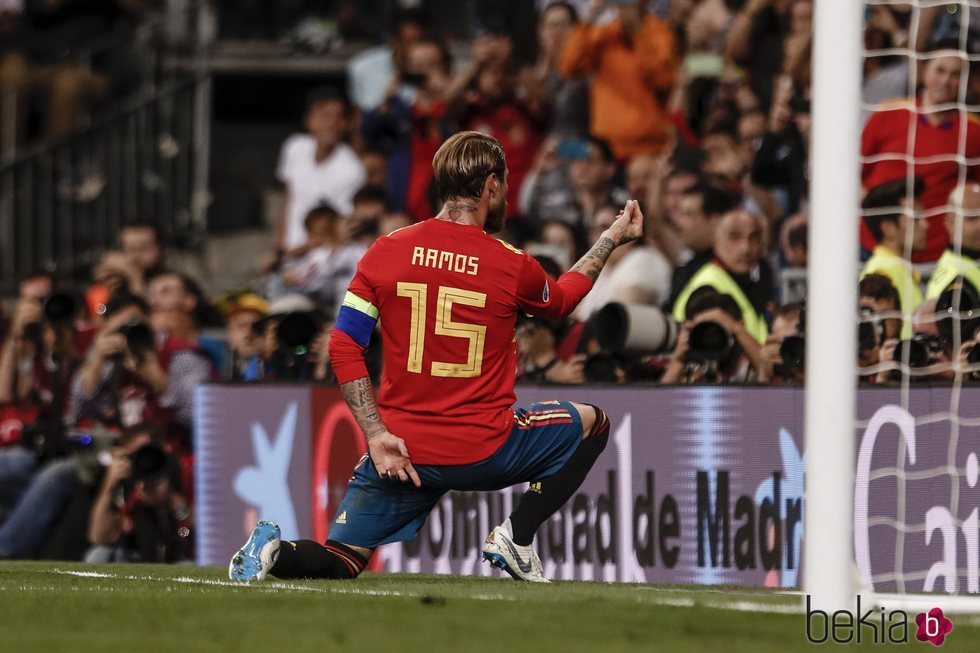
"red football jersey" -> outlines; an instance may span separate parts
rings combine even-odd
[[[906,177],[912,162],[905,154],[911,152],[914,159],[914,175],[922,179],[924,188],[920,199],[923,209],[933,209],[946,205],[950,193],[958,182],[960,169],[957,155],[962,139],[964,151],[958,155],[967,160],[966,181],[980,180],[980,167],[974,163],[980,155],[980,122],[969,114],[933,126],[923,115],[909,111],[909,100],[884,102],[869,119],[862,132],[862,155],[867,160],[862,167],[862,185],[866,190],[889,181]],[[929,224],[927,245],[923,251],[912,253],[913,262],[936,261],[947,246],[950,238],[945,225],[945,213],[941,211],[927,218]],[[876,243],[871,233],[862,220],[861,225],[861,245],[871,251]],[[961,129],[964,125],[966,133],[961,135]]]
[[[519,311],[554,319],[568,315],[591,288],[591,280],[579,273],[565,273],[556,284],[530,255],[486,234],[478,227],[431,218],[378,239],[360,261],[330,342],[331,361],[341,384],[365,375],[362,361],[358,360],[376,320],[380,318],[384,367],[378,403],[382,419],[390,432],[404,439],[413,462],[420,464],[467,464],[486,459],[502,445],[512,428],[516,362],[515,319]]]

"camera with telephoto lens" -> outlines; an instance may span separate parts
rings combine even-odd
[[[975,287],[962,277],[958,277],[951,282],[937,299],[936,308],[936,322],[939,333],[951,343],[954,339],[958,323],[960,341],[967,341],[973,338],[975,333],[980,327],[980,295]]]
[[[43,305],[43,315],[46,321],[53,327],[57,328],[70,326],[75,315],[77,304],[72,295],[64,293],[54,293],[47,298]],[[31,322],[24,326],[23,337],[36,346],[41,345],[43,334],[43,324],[39,322]]]
[[[155,337],[149,326],[139,320],[134,320],[123,325],[118,329],[118,333],[122,334],[126,339],[128,349],[135,354],[154,350],[155,346]]]
[[[970,365],[975,365],[980,364],[980,342],[976,342],[970,349],[967,356],[967,363]],[[969,379],[976,381],[980,381],[980,370],[975,370],[969,374]]]
[[[785,337],[780,344],[779,350],[782,363],[776,367],[776,372],[782,377],[786,379],[793,378],[797,372],[802,373],[805,368],[805,340],[803,335],[797,334]]]
[[[720,323],[712,320],[705,320],[693,326],[690,331],[688,341],[688,349],[685,357],[690,362],[720,364],[729,358],[735,343],[734,335]]]
[[[874,310],[867,307],[860,308],[860,318],[858,329],[858,346],[860,352],[868,352],[880,346],[886,338],[885,321],[877,317]]]
[[[911,339],[900,341],[896,347],[893,356],[893,361],[897,363],[907,362],[909,368],[917,369],[926,367],[934,361],[937,356],[944,351],[944,340],[940,337],[922,333],[915,333]]]
[[[642,352],[653,353],[672,350],[676,344],[679,330],[673,318],[655,306],[614,302],[610,302],[600,309],[595,318],[597,340],[602,350],[609,353],[632,352]]]
[[[277,339],[281,346],[294,355],[301,356],[307,353],[313,341],[321,329],[321,321],[315,313],[310,311],[297,311],[287,313],[279,320],[276,329]]]
[[[174,461],[169,454],[158,445],[149,442],[128,455],[132,468],[131,477],[132,481],[154,481],[170,473]]]

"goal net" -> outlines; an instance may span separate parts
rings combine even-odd
[[[835,609],[852,606],[857,593],[896,609],[940,606],[949,611],[980,612],[980,383],[980,348],[974,344],[980,313],[971,265],[978,254],[969,231],[980,217],[980,95],[980,0],[935,1],[874,0],[864,3],[831,0],[815,3],[811,188],[812,229],[808,308],[806,547],[804,590],[816,604]],[[869,280],[859,294],[851,252],[858,251],[854,219],[861,214],[866,261],[860,276],[881,275],[890,280],[896,296],[884,297]],[[900,98],[875,97],[901,79]],[[861,306],[858,329],[846,318],[853,306]]]

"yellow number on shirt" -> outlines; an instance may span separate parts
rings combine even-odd
[[[468,339],[469,344],[467,362],[463,364],[457,363],[433,362],[431,372],[433,376],[470,378],[481,375],[485,340],[486,326],[452,321],[452,307],[455,303],[480,308],[485,308],[487,294],[442,286],[438,289],[437,312],[435,334]]]
[[[439,377],[471,378],[481,375],[485,342],[486,326],[452,320],[452,310],[454,303],[479,308],[485,308],[487,294],[444,286],[440,286],[437,297],[435,335],[467,339],[469,344],[466,363],[456,363],[433,361],[431,365],[431,375]],[[410,298],[412,302],[409,349],[407,368],[409,372],[421,373],[425,334],[425,322],[427,291],[426,284],[399,282],[397,286],[397,296]]]
[[[409,297],[412,303],[411,314],[409,349],[407,368],[409,372],[421,373],[425,334],[425,319],[427,295],[427,285],[420,283],[398,282],[397,287],[397,296],[402,297]]]

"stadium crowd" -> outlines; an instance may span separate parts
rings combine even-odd
[[[286,198],[269,254],[259,262],[264,283],[208,298],[198,281],[170,267],[156,224],[135,218],[120,229],[119,249],[104,253],[84,287],[69,286],[47,271],[25,278],[5,317],[0,348],[0,558],[53,557],[74,559],[180,561],[191,556],[193,492],[192,397],[196,385],[217,380],[334,382],[326,342],[358,260],[375,239],[435,215],[439,202],[430,190],[432,155],[448,135],[465,128],[492,133],[505,147],[509,168],[508,221],[500,237],[532,254],[555,277],[572,266],[630,198],[639,198],[648,221],[644,240],[616,250],[591,293],[568,321],[518,320],[519,380],[530,383],[801,383],[806,290],[791,282],[806,265],[812,0],[540,1],[534,58],[518,57],[506,21],[489,24],[471,41],[464,60],[418,8],[400,11],[385,40],[349,59],[346,88],[312,88],[302,118],[303,131],[283,142],[275,174]],[[949,360],[978,363],[977,320],[949,319],[980,287],[980,170],[935,155],[977,156],[980,127],[955,106],[958,99],[977,104],[980,75],[970,75],[950,38],[961,33],[955,12],[893,4],[868,7],[865,46],[888,56],[867,56],[863,100],[868,110],[862,140],[865,267],[860,282],[859,366],[864,382],[892,384],[903,359],[919,379],[950,379]],[[377,337],[366,355],[373,378],[381,376]],[[897,47],[928,54],[919,63],[893,53]],[[906,154],[933,158],[909,171]],[[915,101],[891,99],[910,95],[910,79],[919,81]],[[923,268],[933,272],[927,286],[918,276]]]

